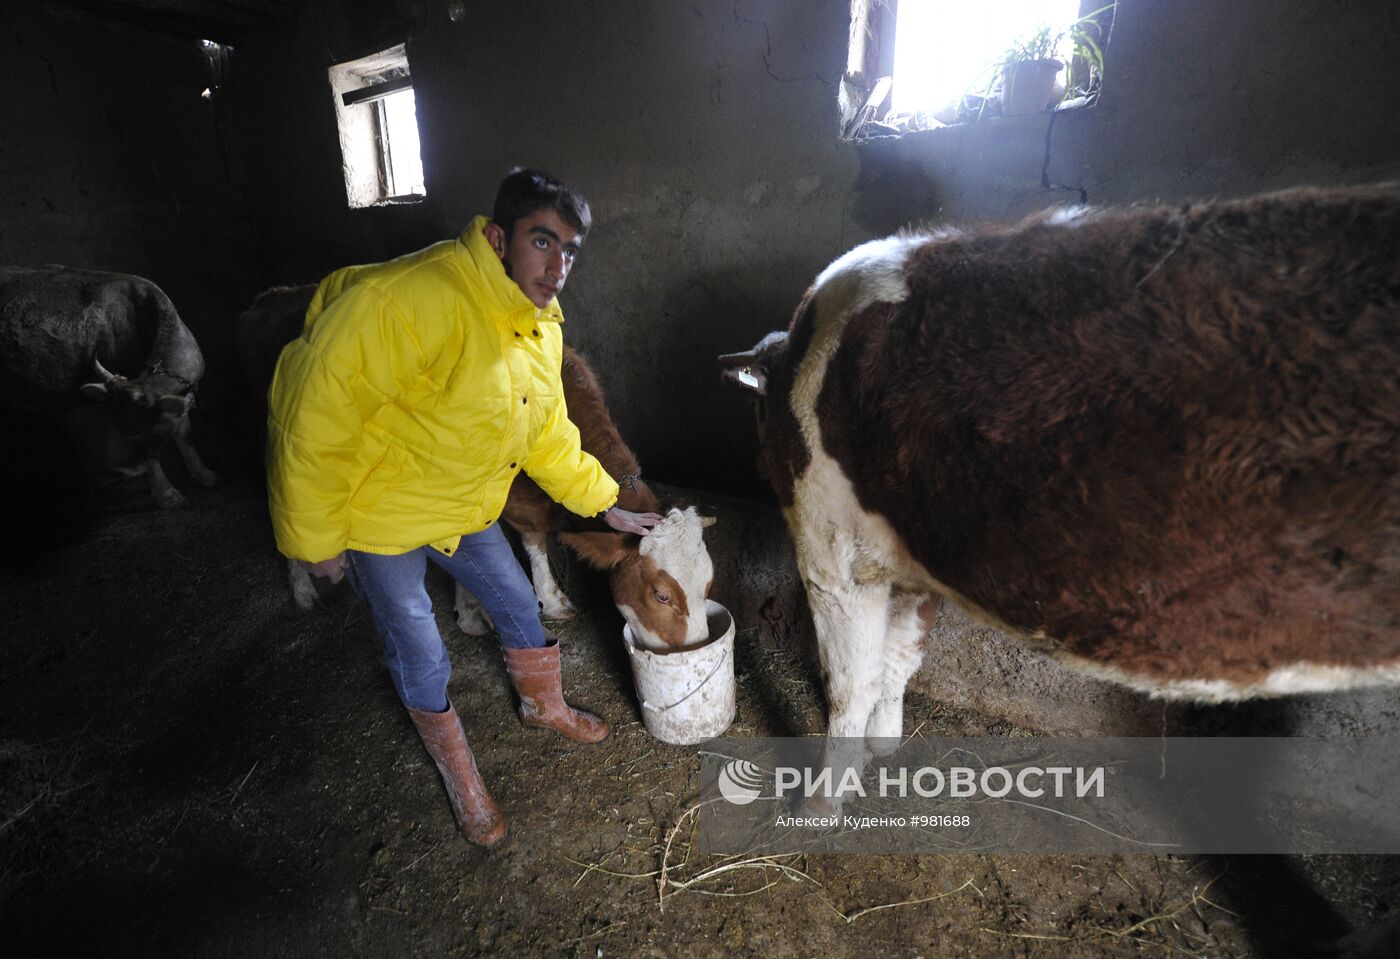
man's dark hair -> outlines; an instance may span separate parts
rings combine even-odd
[[[577,231],[580,240],[586,235],[591,225],[591,212],[587,201],[579,194],[548,173],[535,169],[516,167],[510,171],[499,187],[492,214],[492,221],[504,230],[508,240],[517,221],[542,209],[551,209]]]

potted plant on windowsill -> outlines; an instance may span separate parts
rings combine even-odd
[[[1023,115],[1044,111],[1054,98],[1056,82],[1064,64],[1054,56],[1058,37],[1052,35],[1048,26],[1043,26],[1029,37],[1017,42],[1005,55],[1001,63],[1002,97],[1002,111],[1004,115]]]
[[[1041,112],[1054,107],[1071,90],[1077,95],[1088,95],[1096,90],[1103,66],[1101,14],[1117,5],[1109,4],[1078,19],[1058,33],[1052,33],[1050,26],[1043,26],[1011,47],[998,62],[1001,76],[1002,115],[1023,115]],[[1065,79],[1061,82],[1059,73],[1067,67]]]

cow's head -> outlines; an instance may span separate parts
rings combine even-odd
[[[80,394],[88,399],[105,403],[108,407],[115,425],[123,434],[145,437],[158,441],[168,436],[193,405],[192,385],[182,378],[155,368],[144,372],[133,379],[111,373],[94,357],[93,364],[98,381],[84,384],[79,387]]]
[[[722,379],[752,394],[757,402],[757,414],[761,436],[766,420],[765,400],[767,396],[770,365],[787,352],[789,333],[785,331],[775,331],[766,335],[750,350],[739,353],[721,355],[717,358],[724,367],[721,374]]]
[[[750,350],[739,353],[721,355],[718,359],[723,366],[721,376],[724,381],[733,384],[752,396],[755,401],[755,411],[760,451],[757,464],[758,472],[771,483],[785,472],[783,462],[769,462],[772,457],[782,458],[782,453],[769,450],[770,385],[777,369],[785,369],[790,345],[788,331],[775,331],[766,335]],[[780,418],[791,419],[790,414],[786,414],[788,400],[784,394],[790,383],[778,383],[778,395],[773,398]],[[780,438],[778,444],[781,450],[794,440]],[[787,502],[782,488],[776,483],[780,501]]]
[[[673,507],[647,537],[614,532],[563,533],[559,538],[591,566],[608,572],[614,601],[640,645],[661,651],[702,641],[708,637],[705,602],[713,580],[713,564],[703,541],[702,528],[713,524],[714,518],[700,516],[692,506],[683,510]]]

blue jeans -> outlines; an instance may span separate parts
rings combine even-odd
[[[383,641],[385,661],[401,701],[409,708],[441,713],[448,707],[446,692],[451,670],[449,656],[438,629],[424,581],[429,558],[472,593],[492,618],[503,646],[527,649],[546,645],[535,591],[497,524],[484,531],[462,537],[458,549],[449,557],[426,545],[403,554],[390,556],[347,550],[348,577],[357,594],[368,604]]]

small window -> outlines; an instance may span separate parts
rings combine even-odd
[[[328,70],[339,130],[347,199],[353,209],[388,203],[417,201],[426,195],[414,96],[404,43],[373,55],[333,66]]]
[[[975,5],[961,0],[853,0],[850,54],[841,96],[846,137],[892,135],[1003,116],[1029,114],[1089,105],[1096,100],[1102,82],[1103,58],[1115,3],[1089,0],[980,0]]]

